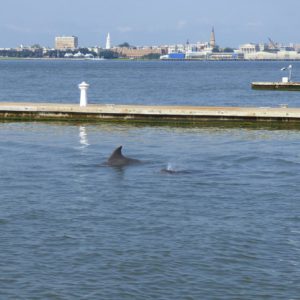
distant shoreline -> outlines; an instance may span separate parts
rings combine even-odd
[[[162,59],[164,60],[158,59],[153,59],[133,58],[135,59],[129,58],[122,58],[106,59],[100,60],[102,59],[96,59],[74,58],[50,58],[42,57],[44,58],[26,57],[0,57],[0,61],[4,61],[29,60],[62,61],[150,61],[173,62],[219,62],[217,61],[228,62],[278,62],[282,61],[293,62],[300,62],[300,59],[253,59],[249,60],[245,59],[207,59],[209,60],[201,59]]]

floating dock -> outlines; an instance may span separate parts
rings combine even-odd
[[[288,108],[284,105],[278,108],[264,107],[214,107],[192,106],[155,106],[133,105],[95,104],[90,104],[85,107],[73,104],[34,103],[1,102],[0,105],[0,120],[37,121],[73,121],[90,122],[113,121],[136,122],[145,122],[154,123],[171,122],[179,124],[186,123],[192,123],[213,121],[263,121],[300,122],[300,108]]]
[[[269,90],[273,90],[292,91],[300,91],[300,82],[252,82],[251,87],[253,88],[251,89]]]

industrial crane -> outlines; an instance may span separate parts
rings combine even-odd
[[[278,44],[275,42],[270,38],[268,38],[270,42],[270,48],[274,50],[278,50]]]

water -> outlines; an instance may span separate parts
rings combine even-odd
[[[279,70],[290,63],[283,62],[169,62],[106,61],[0,61],[0,91],[0,101],[13,101],[79,103],[79,90],[77,85],[84,80],[90,84],[89,94],[90,102],[96,103],[137,104],[219,105],[234,106],[277,106],[281,104],[287,104],[291,107],[300,107],[300,100],[298,92],[268,91],[253,91],[250,87],[251,81],[280,81],[283,76],[288,74]],[[293,62],[293,79],[300,82],[300,62]]]
[[[206,127],[185,128],[104,124],[14,123],[0,123],[0,299],[300,299],[300,204],[299,200],[300,188],[300,130],[280,130]],[[91,62],[1,61],[1,101],[32,101],[73,102],[79,98],[76,84],[83,80],[91,83],[90,98],[93,102],[181,104],[274,106],[281,102],[298,106],[299,93],[259,92],[251,91],[247,82],[261,78],[262,73],[272,75],[283,63],[235,63]],[[125,155],[142,160],[142,164],[119,169],[103,165],[114,148],[122,144]],[[238,90],[232,89],[229,83],[232,77],[242,83]],[[179,172],[166,173],[160,171],[168,168]],[[213,85],[217,79],[220,87]],[[198,79],[190,82],[196,74]],[[238,86],[234,79],[231,85]]]

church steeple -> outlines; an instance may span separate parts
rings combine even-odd
[[[215,40],[215,36],[214,27],[212,27],[212,29],[210,37],[210,46],[211,48],[215,48],[216,44]]]
[[[106,48],[107,50],[111,49],[111,46],[110,33],[107,34],[106,44]]]

